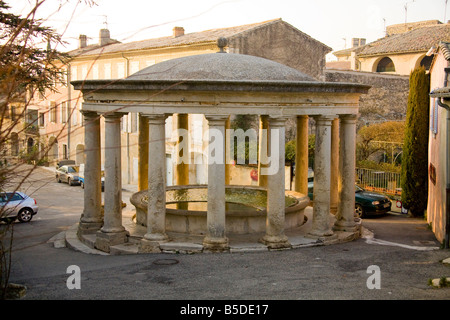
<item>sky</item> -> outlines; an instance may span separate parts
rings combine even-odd
[[[110,31],[111,38],[124,42],[128,42],[172,35],[173,26],[182,26],[187,34],[217,28],[223,28],[259,22],[280,18],[305,33],[330,47],[335,51],[351,47],[351,38],[365,38],[368,43],[383,37],[385,33],[385,26],[407,22],[413,22],[427,20],[437,20],[444,22],[450,19],[450,4],[446,4],[446,0],[300,0],[126,0],[47,0],[37,11],[37,16],[46,20],[45,25],[56,29],[67,43],[66,48],[57,48],[61,51],[67,51],[77,48],[79,34],[87,35],[89,44],[98,42],[99,29],[107,27]],[[25,16],[36,0],[5,0],[13,13]],[[94,1],[97,5],[88,5],[90,1]],[[327,59],[334,59],[331,54]]]

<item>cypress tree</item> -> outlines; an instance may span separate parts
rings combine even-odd
[[[430,81],[429,76],[426,72],[424,67],[420,67],[411,72],[409,80],[409,92],[407,110],[407,115],[405,133],[402,160],[401,186],[402,188],[402,202],[404,207],[409,210],[411,216],[423,216],[427,206],[428,186],[428,147],[429,125],[429,99]]]

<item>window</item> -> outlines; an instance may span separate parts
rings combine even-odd
[[[76,66],[72,66],[71,69],[71,80],[78,80],[77,73],[77,68]]]
[[[110,63],[106,63],[105,65],[104,63],[104,79],[110,79],[112,78],[111,69],[111,65]]]
[[[139,71],[139,61],[134,61],[132,62],[131,63],[131,67],[130,74],[133,74]]]
[[[88,75],[88,70],[87,66],[82,66],[82,76],[81,74],[82,80],[86,80]]]
[[[66,101],[62,103],[61,104],[61,123],[66,123],[68,118],[68,102]]]
[[[94,64],[92,71],[93,73],[93,79],[97,80],[98,78],[99,80],[99,68],[98,64]]]
[[[40,127],[44,127],[45,125],[45,117],[44,113],[39,113],[39,117],[38,120],[39,118],[38,122]]]
[[[383,57],[378,63],[377,67],[376,72],[395,72],[395,67],[393,62],[390,58],[386,57]]]
[[[120,79],[125,78],[125,64],[123,63],[118,63],[117,66],[117,78]]]
[[[50,101],[49,114],[49,121],[52,122],[56,122],[57,114],[57,107],[55,102],[54,101]]]
[[[67,144],[63,144],[63,159],[68,159],[68,148]]]

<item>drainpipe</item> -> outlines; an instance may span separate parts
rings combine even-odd
[[[446,212],[444,240],[444,248],[446,249],[450,248],[450,170],[450,159],[449,155],[450,149],[450,106],[444,103],[442,98],[437,97],[437,102],[439,106],[444,108],[447,112],[447,123],[446,144],[447,148],[446,157],[446,173],[447,177],[446,182]],[[450,70],[448,67],[443,70],[445,70],[444,87],[447,87],[448,83],[448,77]]]

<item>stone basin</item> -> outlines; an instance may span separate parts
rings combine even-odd
[[[187,186],[172,186],[166,187],[166,231],[197,235],[205,235],[207,228],[206,220],[207,216],[207,185],[191,185]],[[226,233],[231,234],[246,234],[262,232],[266,231],[266,214],[267,192],[264,188],[255,186],[226,186]],[[309,198],[305,195],[292,191],[286,191],[285,200],[285,228],[289,229],[301,226],[305,221],[304,210],[309,203]],[[136,214],[135,223],[146,226],[147,222],[147,190],[143,190],[132,195],[130,201],[136,208]]]

